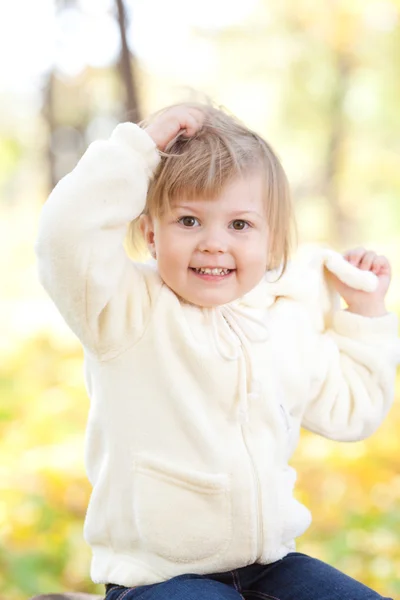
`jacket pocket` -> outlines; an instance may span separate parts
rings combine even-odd
[[[186,563],[202,560],[219,554],[225,550],[230,543],[232,522],[229,489],[229,477],[225,474],[206,473],[184,469],[147,457],[139,456],[134,463],[134,511],[137,530],[140,538],[146,549],[170,561]]]

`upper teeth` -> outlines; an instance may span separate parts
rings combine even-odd
[[[229,273],[230,271],[229,269],[213,268],[196,268],[195,271],[204,274],[221,275],[225,275]]]

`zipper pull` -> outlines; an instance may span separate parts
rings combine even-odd
[[[285,424],[287,431],[290,431],[291,429],[291,423],[290,423],[288,415],[283,405],[281,404],[279,405],[282,413]]]

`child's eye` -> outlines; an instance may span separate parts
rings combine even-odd
[[[199,223],[198,219],[192,216],[184,216],[179,219],[177,221],[186,227],[191,228],[196,226],[200,224]]]
[[[242,220],[235,220],[231,223],[231,227],[236,230],[238,231],[242,231],[252,226],[246,221]]]

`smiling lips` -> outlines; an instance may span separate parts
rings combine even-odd
[[[233,271],[232,269],[212,267],[201,267],[199,268],[190,268],[193,272],[203,278],[210,279],[216,278],[220,279],[228,276]]]

